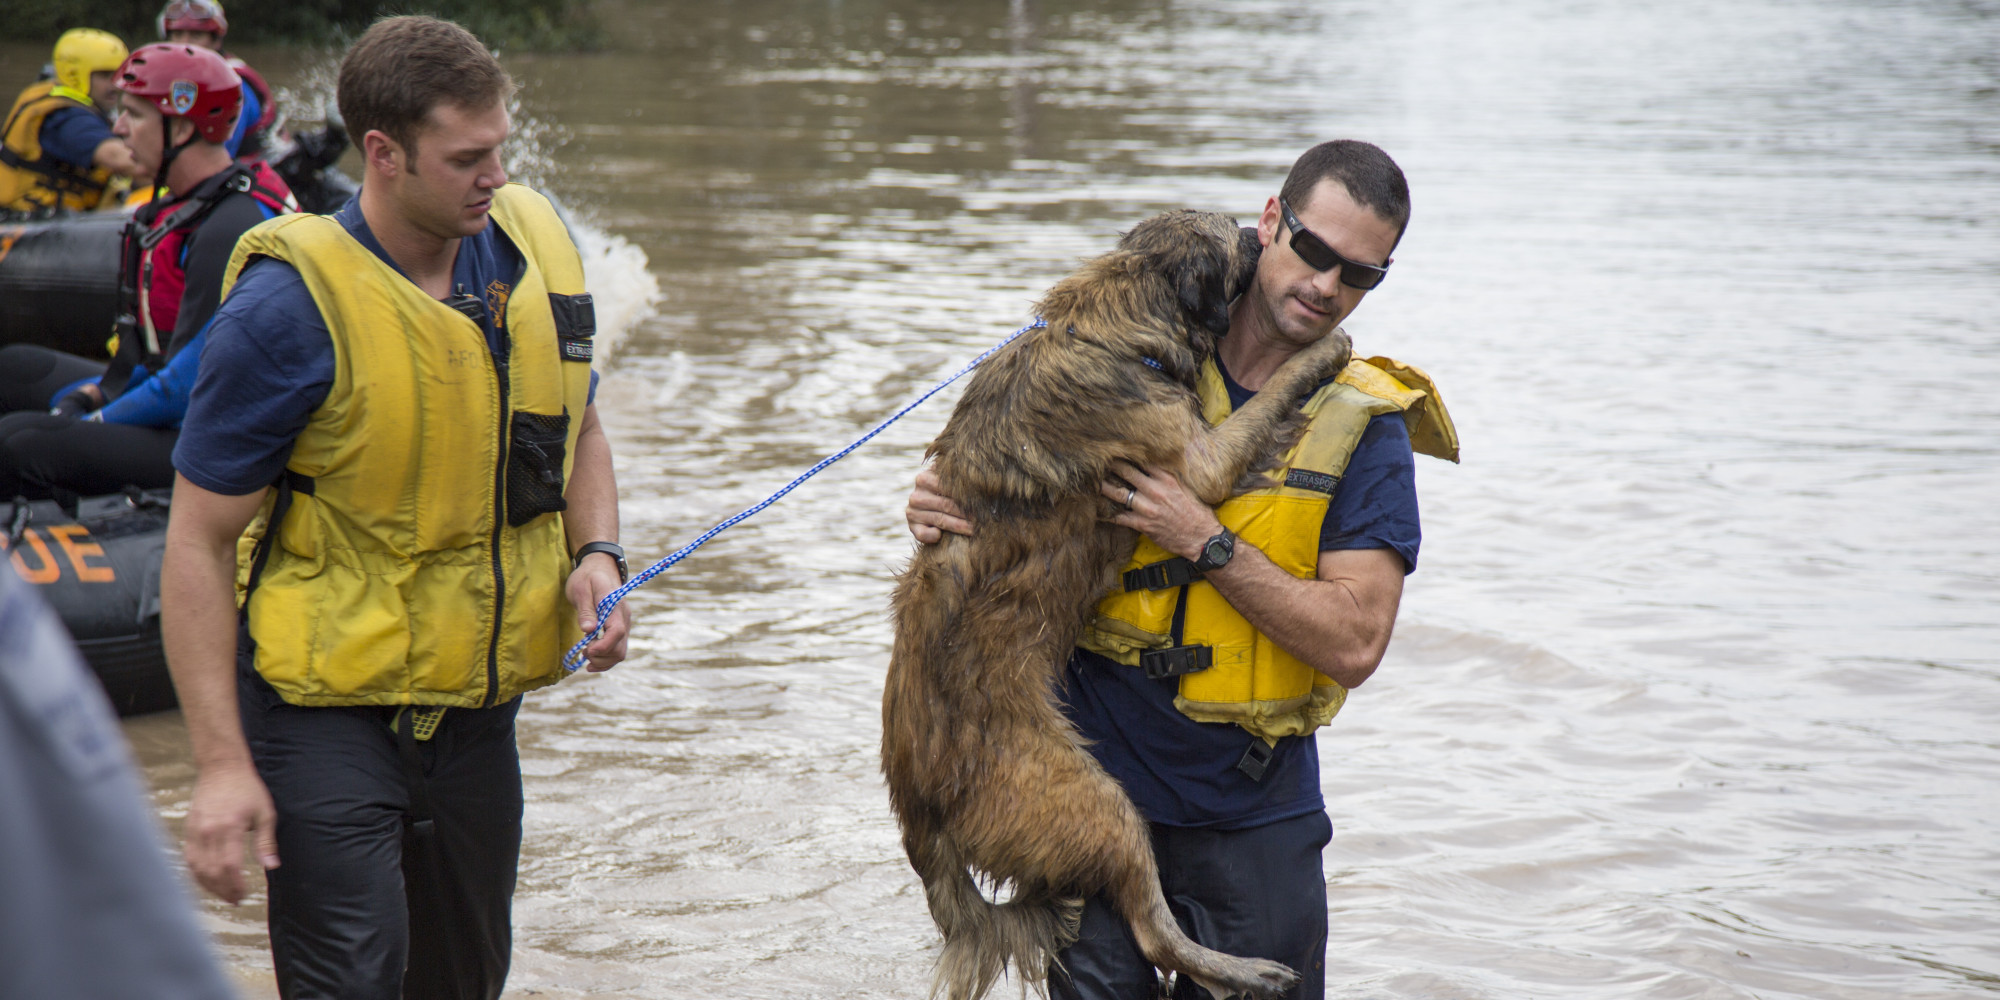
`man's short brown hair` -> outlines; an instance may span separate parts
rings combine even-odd
[[[375,22],[351,47],[341,62],[337,84],[337,103],[349,133],[357,138],[378,129],[414,156],[416,136],[425,126],[430,111],[444,101],[462,109],[483,110],[505,100],[514,91],[514,83],[489,50],[472,33],[452,22],[422,15],[385,17]]]
[[[1353,140],[1336,140],[1315,145],[1296,161],[1281,190],[1281,197],[1296,211],[1302,211],[1321,180],[1333,180],[1341,184],[1355,202],[1397,228],[1399,241],[1408,224],[1411,210],[1409,190],[1404,174],[1386,152],[1369,143]]]

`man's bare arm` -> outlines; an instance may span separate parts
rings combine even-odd
[[[231,904],[242,900],[246,890],[242,869],[246,838],[265,869],[277,867],[275,807],[255,768],[240,724],[236,678],[237,607],[235,597],[236,543],[263,500],[263,491],[239,497],[213,493],[177,476],[162,565],[162,631],[167,658],[193,748],[198,775],[184,830],[186,858],[200,886]]]
[[[565,495],[566,509],[562,515],[571,551],[595,540],[617,542],[619,535],[617,491],[610,447],[594,404],[585,408]],[[588,556],[568,577],[565,592],[577,611],[579,624],[586,635],[597,627],[595,604],[621,584],[615,562],[608,554]],[[585,649],[589,671],[607,671],[626,657],[630,618],[622,601],[605,624],[603,635]]]
[[[1260,550],[1239,540],[1230,563],[1205,575],[1223,597],[1253,625],[1281,647],[1346,688],[1356,688],[1371,676],[1385,653],[1393,629],[1404,578],[1403,560],[1391,549],[1365,549],[1320,552],[1317,579],[1299,579],[1277,566]]]
[[[1364,683],[1378,666],[1391,637],[1405,577],[1402,558],[1390,549],[1370,549],[1320,552],[1316,579],[1300,579],[1280,568],[1254,546],[1239,540],[1229,563],[1204,575],[1223,597],[1257,629],[1309,665],[1348,689]],[[1102,492],[1122,504],[1129,488],[1133,497],[1131,508],[1113,520],[1143,533],[1169,551],[1194,560],[1207,539],[1222,530],[1213,510],[1201,502],[1168,470],[1145,471],[1120,463],[1118,473],[1127,485],[1108,482]]]
[[[1294,655],[1348,689],[1361,685],[1379,665],[1391,636],[1403,587],[1404,569],[1400,555],[1385,549],[1345,550],[1319,553],[1316,579],[1300,579],[1283,570],[1252,545],[1239,541],[1229,564],[1206,575],[1226,600],[1259,630]],[[1106,484],[1103,494],[1122,504],[1131,489],[1134,509],[1113,520],[1142,532],[1175,554],[1194,559],[1205,541],[1222,528],[1212,509],[1195,497],[1169,472],[1148,473],[1123,465],[1124,483]],[[937,541],[945,530],[970,536],[974,528],[954,502],[940,493],[936,477],[927,470],[919,473],[905,512],[911,534],[924,545]]]

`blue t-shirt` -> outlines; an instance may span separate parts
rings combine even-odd
[[[1236,767],[1252,744],[1263,742],[1234,724],[1196,723],[1173,706],[1179,678],[1148,679],[1143,672],[1092,652],[1077,649],[1064,673],[1061,696],[1066,714],[1089,744],[1090,752],[1122,786],[1146,820],[1167,825],[1231,830],[1255,827],[1324,810],[1315,736],[1280,738],[1262,780],[1254,781]],[[1319,551],[1388,548],[1402,556],[1408,573],[1414,570],[1421,539],[1412,454],[1407,429],[1400,413],[1372,418],[1340,479],[1320,531]],[[1252,396],[1224,372],[1233,407],[1240,408]]]
[[[247,265],[205,331],[198,371],[173,456],[174,467],[199,487],[222,495],[241,496],[268,487],[285,467],[296,439],[328,395],[336,370],[332,337],[302,277],[293,266],[271,258],[258,258]],[[474,292],[485,305],[481,321],[490,349],[497,358],[505,352],[505,339],[493,320],[524,268],[523,257],[497,225],[488,225],[480,233],[462,239],[454,262],[453,289]],[[359,242],[401,274],[401,270],[368,229],[357,196],[334,216]],[[589,397],[594,400],[598,376],[593,370]]]
[[[70,106],[51,111],[43,120],[38,137],[45,155],[76,167],[87,168],[92,166],[96,150],[105,140],[113,137],[111,125],[97,113],[84,107]]]
[[[230,137],[225,143],[225,147],[231,157],[238,156],[243,141],[250,128],[258,121],[262,114],[262,104],[255,91],[248,82],[244,81],[240,84],[242,96],[238,119]]]

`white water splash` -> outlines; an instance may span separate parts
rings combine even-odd
[[[601,370],[613,360],[626,335],[632,328],[655,312],[662,298],[658,280],[650,271],[648,258],[641,249],[621,236],[605,232],[586,219],[572,217],[571,234],[583,261],[587,286],[594,299],[597,325],[596,344],[596,362]]]

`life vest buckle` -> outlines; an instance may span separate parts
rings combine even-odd
[[[1275,756],[1275,748],[1261,739],[1257,739],[1252,742],[1236,765],[1237,769],[1255,782],[1261,782]]]
[[[1203,573],[1194,568],[1192,561],[1178,556],[1170,559],[1152,563],[1124,573],[1122,578],[1125,591],[1147,590],[1154,591],[1180,587],[1203,579]]]
[[[1213,649],[1208,645],[1183,645],[1160,650],[1145,651],[1140,657],[1140,666],[1150,680],[1196,673],[1212,667]]]

